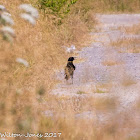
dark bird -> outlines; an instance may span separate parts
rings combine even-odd
[[[73,82],[73,76],[75,68],[74,63],[73,65],[73,60],[75,60],[75,57],[70,57],[68,60],[67,64],[65,68],[65,79],[68,80],[71,78],[72,80],[72,84]]]

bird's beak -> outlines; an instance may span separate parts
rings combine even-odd
[[[77,57],[74,57],[74,59],[77,59]]]

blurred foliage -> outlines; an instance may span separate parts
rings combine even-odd
[[[126,11],[130,12],[134,11],[135,7],[135,5],[137,5],[137,9],[140,9],[140,0],[103,0],[104,4],[108,7],[108,10],[113,11],[118,11],[122,12]]]
[[[50,13],[55,15],[61,18],[62,18],[67,14],[70,12],[70,7],[76,3],[78,1],[76,0],[38,0],[38,5],[41,10],[44,10],[44,13],[48,14],[46,13],[50,14]]]
[[[99,1],[95,0],[93,2],[94,8],[96,12],[103,12],[101,13],[108,12],[139,12],[140,10],[140,0],[97,0]]]

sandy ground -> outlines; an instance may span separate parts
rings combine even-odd
[[[140,23],[140,14],[122,14],[118,15],[97,15],[97,18],[100,24],[96,27],[97,31],[90,34],[94,36],[95,40],[89,47],[83,48],[81,52],[79,52],[79,57],[77,58],[82,58],[87,61],[76,64],[76,69],[74,75],[74,84],[67,84],[64,80],[64,72],[60,71],[58,79],[62,81],[62,83],[58,84],[54,90],[50,93],[59,96],[67,96],[71,97],[76,96],[83,98],[89,97],[91,96],[96,98],[107,97],[107,98],[114,97],[119,100],[117,107],[116,114],[126,112],[128,111],[129,113],[133,112],[133,107],[139,98],[140,76],[140,53],[120,53],[119,50],[114,49],[111,45],[111,41],[116,41],[120,38],[140,38],[140,36],[136,35],[130,35],[126,34],[123,30],[119,30],[119,27],[127,27],[135,25]],[[107,122],[114,113],[110,112],[106,113],[98,111],[95,112],[88,110],[81,113],[75,114],[76,118],[87,118],[99,120],[99,121],[104,123]],[[108,94],[106,90],[102,93],[97,93],[97,85],[102,84],[106,84],[111,82],[112,87]],[[127,76],[128,80],[132,80],[136,82],[130,86],[122,86],[122,82]],[[111,61],[119,62],[115,65],[103,65],[103,61]],[[135,114],[135,118],[140,122],[140,117]],[[87,94],[76,94],[81,91]]]

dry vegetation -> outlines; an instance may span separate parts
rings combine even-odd
[[[14,28],[16,32],[16,37],[13,43],[9,43],[0,39],[1,44],[0,47],[0,76],[1,74],[0,83],[0,92],[1,96],[0,101],[0,132],[4,133],[5,132],[23,133],[30,132],[34,133],[51,131],[55,132],[60,131],[58,132],[66,131],[70,133],[72,132],[66,129],[71,129],[67,121],[66,123],[61,120],[56,119],[54,123],[51,119],[48,123],[48,118],[44,117],[44,110],[52,109],[56,107],[60,108],[56,102],[58,99],[48,94],[49,92],[56,83],[57,82],[53,76],[54,72],[62,66],[64,65],[68,57],[64,50],[63,45],[67,46],[68,45],[75,44],[77,49],[85,45],[84,44],[88,42],[89,38],[88,33],[90,25],[94,25],[95,21],[94,17],[88,11],[84,13],[82,4],[78,2],[74,7],[72,7],[71,11],[63,21],[63,24],[60,25],[54,24],[52,15],[46,17],[41,10],[40,13],[40,17],[35,26],[33,26],[21,19],[19,16],[20,11],[18,10],[18,6],[23,3],[31,3],[36,7],[35,3],[28,0],[21,1],[17,0],[12,1],[4,1],[0,3],[6,7],[11,14],[15,22]],[[19,57],[24,59],[29,62],[29,67],[25,67],[14,60]],[[63,136],[62,139],[68,139],[64,136],[67,134],[63,132]],[[47,100],[49,102],[47,106],[46,104]],[[80,19],[84,16],[84,18]]]
[[[77,49],[79,49],[89,42],[89,37],[88,33],[89,29],[93,28],[96,21],[93,15],[92,8],[95,11],[102,12],[107,10],[106,5],[114,11],[108,1],[92,1],[80,0],[71,8],[71,12],[64,18],[61,25],[54,24],[52,14],[45,17],[43,11],[40,11],[40,17],[37,23],[34,27],[21,19],[18,16],[20,12],[16,8],[22,3],[31,3],[36,6],[33,0],[11,0],[7,1],[4,1],[0,3],[6,7],[12,15],[15,22],[14,28],[16,32],[16,38],[13,43],[8,43],[0,39],[0,81],[0,132],[3,133],[5,132],[26,134],[27,132],[32,133],[59,132],[63,132],[60,139],[65,140],[119,140],[123,139],[123,131],[118,130],[127,124],[125,123],[131,124],[131,117],[125,116],[128,122],[123,122],[120,127],[115,120],[121,116],[114,116],[108,125],[104,125],[102,128],[98,127],[94,124],[94,120],[88,120],[75,119],[75,114],[82,112],[88,109],[97,109],[105,111],[109,109],[114,110],[116,109],[117,100],[112,98],[106,99],[96,100],[92,98],[88,99],[78,98],[60,98],[49,94],[49,92],[57,82],[54,76],[53,77],[54,72],[64,65],[69,55],[65,53],[63,46],[68,46],[72,44],[76,45]],[[119,3],[115,8],[126,9],[126,11],[133,11],[135,7],[139,12],[139,1],[131,1],[132,7],[129,9],[121,7]],[[15,62],[17,57],[25,58],[28,61],[30,66],[27,68]],[[107,85],[101,85],[97,88],[99,93],[110,91],[112,84]],[[44,111],[51,110],[54,114],[53,118],[44,115]],[[106,65],[116,65],[118,62],[102,62]],[[80,90],[77,94],[84,94],[86,93]],[[113,1],[114,6],[119,1]],[[26,138],[15,138],[18,140]],[[136,6],[133,6],[135,2],[137,2]],[[37,139],[36,137],[31,139]]]
[[[140,43],[139,39],[137,38],[130,38],[132,39],[128,38],[124,38],[122,39],[117,40],[119,41],[113,42],[112,41],[112,45],[117,49],[121,52],[120,53],[126,52],[127,53],[140,53],[139,43]]]
[[[95,1],[91,1],[91,5],[88,6],[92,6],[97,13],[113,13],[113,12],[117,13],[115,12],[120,13],[124,12],[127,13],[125,12],[133,13],[133,12],[137,13],[135,12],[139,13],[140,9],[140,1],[138,0],[93,0]]]
[[[111,43],[112,47],[113,46],[121,52],[124,53],[122,52],[131,53],[140,53],[140,46],[139,48],[140,40],[139,41],[140,33],[140,25],[138,24],[139,25],[135,25],[131,27],[121,27],[120,30],[123,30],[126,34],[126,36],[122,37],[124,38],[119,39],[116,41]]]

